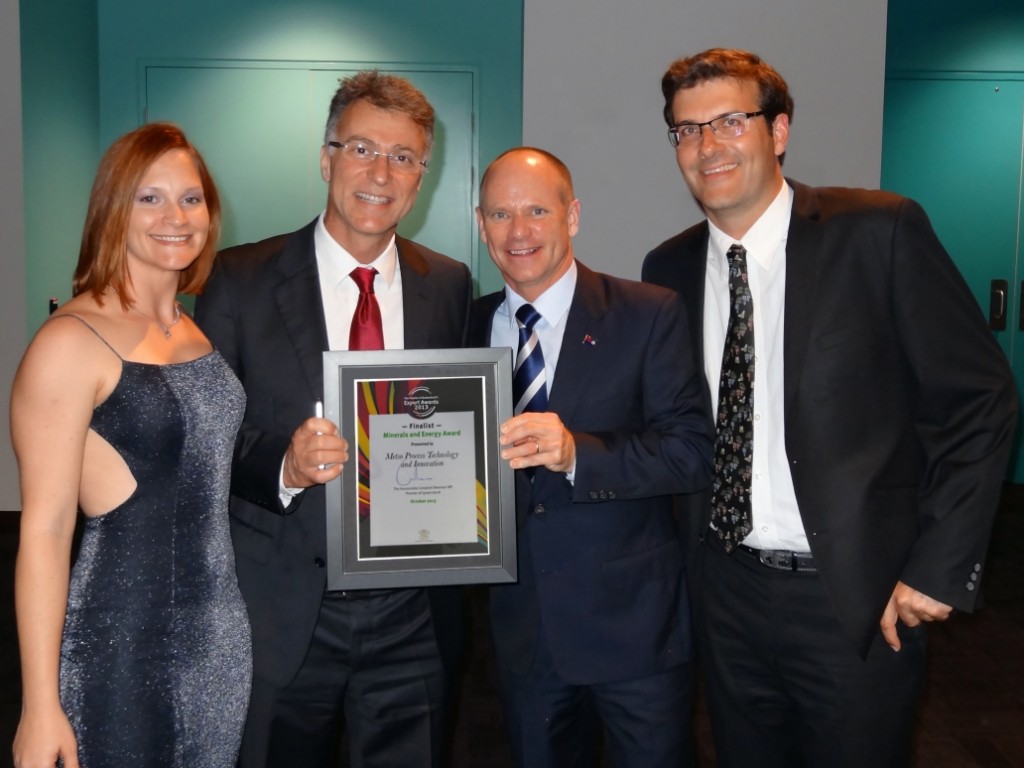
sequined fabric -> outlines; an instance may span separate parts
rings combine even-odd
[[[227,512],[232,447],[245,405],[241,385],[216,351],[191,362],[159,366],[124,361],[121,378],[109,398],[95,409],[91,427],[117,450],[137,480],[137,488],[123,504],[101,517],[87,518],[80,552],[73,570],[61,652],[60,682],[62,703],[77,735],[81,768],[148,767],[227,768],[235,764],[247,708],[251,675],[251,642],[249,624],[236,579]]]

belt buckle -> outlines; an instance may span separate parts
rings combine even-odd
[[[792,553],[783,551],[773,550],[761,550],[759,554],[762,564],[774,569],[790,571],[795,570],[794,558]]]

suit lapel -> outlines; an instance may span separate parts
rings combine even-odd
[[[281,281],[273,292],[283,326],[297,355],[304,375],[312,391],[318,395],[323,390],[323,373],[322,352],[329,349],[313,237],[316,220],[289,238],[278,262],[278,269],[281,274]]]
[[[434,288],[428,277],[430,269],[429,265],[417,248],[414,243],[396,235],[396,245],[399,265],[401,270],[404,336],[404,349],[422,349],[431,347],[430,331],[435,326],[431,321],[431,316],[434,297]]]
[[[491,331],[496,310],[504,300],[505,295],[503,290],[479,298],[472,306],[470,314],[467,347],[489,347],[491,343]]]
[[[587,381],[596,374],[595,365],[600,356],[597,345],[586,343],[585,338],[601,339],[604,319],[608,309],[607,299],[599,279],[591,270],[577,261],[577,282],[568,314],[553,385],[549,391],[548,410],[558,413],[563,421],[567,421],[580,399],[577,393],[587,390]],[[494,314],[504,298],[504,290],[479,298],[474,304],[470,319],[469,346],[489,347]]]
[[[821,260],[827,256],[821,252],[820,204],[812,188],[787,179],[794,191],[794,200],[786,248],[786,289],[784,317],[784,402],[786,415],[797,413],[797,395],[806,357],[808,340],[816,299]]]
[[[694,359],[700,362],[703,369],[704,351],[704,309],[709,231],[706,219],[703,223],[702,236],[689,241],[690,247],[679,260],[679,281],[677,290],[682,298],[686,309],[694,352]]]
[[[563,422],[570,423],[573,411],[582,402],[579,393],[589,390],[587,384],[597,373],[594,366],[601,355],[597,344],[587,343],[587,339],[599,340],[603,337],[604,319],[608,309],[607,299],[599,279],[591,270],[577,261],[578,276],[574,294],[568,314],[553,385],[549,393],[548,409],[559,414]]]

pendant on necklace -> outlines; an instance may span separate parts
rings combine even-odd
[[[180,304],[175,301],[174,308],[174,318],[170,324],[165,324],[155,317],[151,317],[140,310],[133,304],[132,309],[156,324],[163,334],[166,339],[171,339],[172,335],[171,328],[178,324],[181,318]]]

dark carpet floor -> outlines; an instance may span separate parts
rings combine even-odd
[[[956,615],[947,623],[933,625],[930,635],[929,682],[915,735],[916,753],[914,768],[1024,768],[1024,554],[1024,486],[1007,486],[996,525],[983,585],[986,608],[972,615]],[[469,591],[472,642],[462,689],[460,713],[455,735],[453,768],[507,768],[511,766],[495,684],[484,591],[476,588]],[[20,711],[20,687],[13,605],[13,572],[17,541],[18,513],[0,513],[0,756],[0,765],[9,764],[9,750]],[[700,768],[716,765],[706,717],[699,701],[694,723]]]

